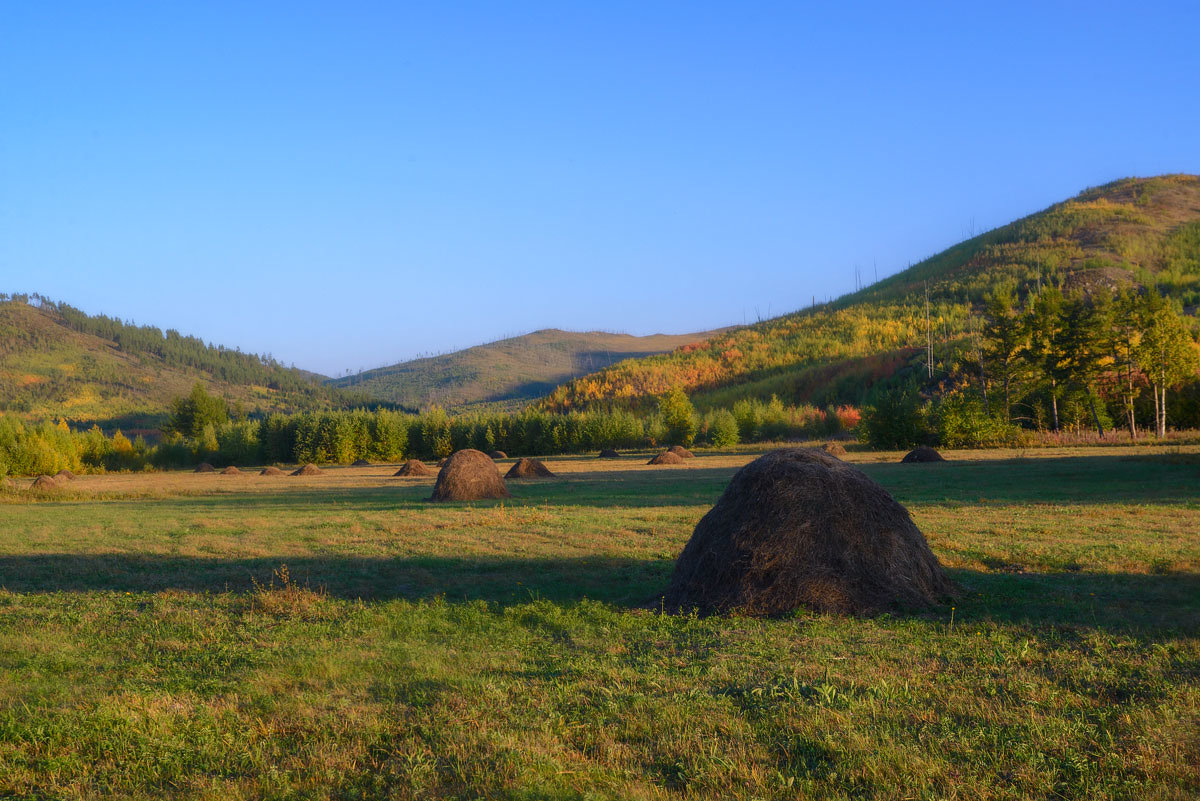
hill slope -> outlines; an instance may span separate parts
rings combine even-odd
[[[680,384],[702,408],[729,404],[741,398],[777,396],[788,402],[861,402],[874,383],[924,359],[926,287],[930,303],[935,345],[935,364],[974,324],[972,316],[988,293],[1003,284],[1026,290],[1040,283],[1082,288],[1134,284],[1153,285],[1193,307],[1200,302],[1200,176],[1173,175],[1146,179],[1126,179],[1083,192],[1079,196],[955,246],[874,285],[836,301],[721,334],[706,341],[665,354],[627,361],[573,380],[555,390],[541,404],[546,409],[561,411],[616,401],[632,403]]]
[[[543,396],[565,381],[629,358],[664,352],[712,337],[716,331],[679,335],[636,336],[598,332],[575,332],[547,329],[438,356],[413,360],[329,381],[336,386],[350,388],[375,398],[411,406],[427,406],[433,402],[454,410],[479,405],[513,407]]]
[[[36,297],[0,295],[0,410],[32,419],[61,418],[77,421],[95,421],[133,428],[151,428],[163,417],[172,398],[186,394],[198,380],[233,402],[240,402],[246,411],[299,409],[348,404],[354,400],[350,394],[325,386],[312,374],[234,350],[208,346],[196,338],[151,327],[130,325],[109,317],[87,315],[74,308]]]

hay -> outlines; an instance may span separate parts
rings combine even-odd
[[[505,479],[548,478],[556,477],[554,473],[547,468],[540,460],[529,458],[519,458],[505,475]]]
[[[320,475],[322,471],[315,464],[309,463],[291,473],[290,476],[311,476]]]
[[[259,476],[280,476],[285,475],[286,472],[275,466],[269,466],[260,471]]]
[[[936,450],[930,447],[922,446],[914,449],[904,456],[900,463],[925,463],[942,462],[947,461]]]
[[[836,442],[828,442],[821,445],[821,450],[828,455],[840,459],[846,456],[847,452],[844,446]]]
[[[372,465],[369,461],[363,459],[359,459],[354,461],[351,466],[356,467],[367,467]]]
[[[669,450],[659,453],[647,462],[648,465],[672,465],[684,463],[685,458]]]
[[[715,506],[700,520],[677,562],[663,605],[674,611],[730,612],[763,616],[786,615],[802,607],[824,612],[869,613],[896,607],[924,607],[954,593],[954,587],[907,512],[887,491],[854,467],[814,449],[790,448],[767,453],[738,471]]]
[[[30,488],[31,490],[40,491],[53,491],[59,489],[60,485],[53,477],[46,475],[41,475],[34,480]]]
[[[674,445],[668,448],[668,452],[673,453],[684,459],[695,458],[694,453],[683,447],[678,445]]]
[[[235,466],[230,465],[225,468],[221,471],[221,475],[240,475],[241,471]]]
[[[506,453],[502,451],[498,450],[494,450],[487,455],[494,460],[504,459],[508,458]]]
[[[449,457],[439,473],[430,500],[437,501],[462,501],[511,497],[504,481],[490,457],[478,450],[465,449],[456,452]]]
[[[599,458],[606,459],[612,459],[621,458],[621,454],[617,451],[613,449],[604,449],[599,452]]]
[[[407,460],[394,474],[394,476],[428,476],[433,474],[431,470],[422,462],[418,460]]]
[[[444,457],[436,463],[436,466],[440,468],[444,466],[447,462],[449,457]]]
[[[18,489],[18,486],[16,482],[9,478],[5,477],[0,482],[0,489],[7,491],[14,491]]]
[[[195,473],[210,473],[215,472],[215,468],[210,464],[206,462],[201,462],[194,470]]]
[[[70,481],[74,480],[77,476],[71,471],[67,469],[61,470],[53,476],[56,480],[61,481],[65,480]]]

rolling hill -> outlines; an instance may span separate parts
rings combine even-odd
[[[329,381],[334,386],[355,390],[377,399],[415,407],[424,407],[435,403],[456,411],[473,407],[514,408],[544,396],[566,381],[630,358],[665,352],[710,338],[721,331],[713,331],[690,334],[637,336],[599,332],[573,332],[554,329],[546,329],[438,356],[417,359]]]
[[[776,396],[788,403],[860,403],[877,383],[925,362],[927,296],[934,342],[935,375],[949,373],[949,361],[977,325],[981,303],[991,291],[1005,284],[1022,293],[1045,284],[1090,291],[1128,285],[1154,286],[1193,309],[1200,301],[1200,176],[1170,175],[1151,178],[1129,178],[1085,191],[1076,197],[963,242],[882,281],[834,301],[735,330],[663,354],[629,360],[574,379],[555,389],[540,404],[545,410],[564,411],[617,402],[634,405],[677,384],[686,389],[700,408],[727,406],[740,399]]]
[[[345,406],[361,401],[362,397],[324,385],[319,376],[235,350],[210,346],[193,337],[146,326],[134,326],[106,316],[90,316],[67,305],[36,297],[0,295],[0,410],[29,419],[62,419],[135,429],[150,429],[161,421],[174,397],[187,394],[197,380],[249,412]]]

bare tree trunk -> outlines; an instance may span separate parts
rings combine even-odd
[[[1105,432],[1100,420],[1096,409],[1095,402],[1090,386],[1086,390],[1088,396],[1089,404],[1098,433],[1102,440],[1105,436]]]
[[[1157,382],[1151,382],[1152,394],[1154,399],[1155,435],[1159,436],[1160,425],[1161,419],[1159,390]]]
[[[1134,401],[1134,390],[1132,370],[1132,364],[1127,365],[1127,382],[1126,407],[1128,424],[1131,438],[1131,442],[1136,440],[1136,423]]]
[[[1166,403],[1167,387],[1164,378],[1161,388],[1161,401],[1160,406],[1161,412],[1158,437],[1165,438],[1166,434],[1167,412]]]
[[[1053,428],[1055,432],[1059,432],[1059,421],[1057,405],[1057,396],[1056,381],[1051,378],[1051,396],[1052,406]]]

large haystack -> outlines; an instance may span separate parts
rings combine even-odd
[[[608,448],[600,450],[599,454],[599,458],[606,459],[612,459],[621,458],[620,453],[613,449]]]
[[[428,476],[433,474],[432,470],[419,460],[407,460],[393,476]]]
[[[195,473],[210,473],[215,472],[215,468],[211,464],[206,462],[201,462],[194,470]]]
[[[280,476],[285,475],[285,471],[275,466],[269,466],[260,471],[259,476]]]
[[[59,489],[60,485],[53,477],[46,475],[39,475],[33,482],[29,489],[39,491],[53,491]]]
[[[309,463],[289,474],[295,476],[315,476],[321,474],[321,470],[315,464]]]
[[[456,452],[449,457],[439,473],[434,488],[431,501],[462,501],[486,499],[506,498],[510,496],[504,481],[491,458],[482,452],[474,449],[465,449]]]
[[[906,510],[888,492],[856,468],[814,449],[790,448],[767,453],[738,471],[715,506],[702,518],[678,560],[663,603],[671,610],[782,616],[803,607],[819,611],[865,614],[897,606],[929,606],[955,590]]]
[[[358,459],[353,462],[351,466],[356,467],[365,467],[372,466],[370,462],[364,459]]]
[[[221,472],[222,475],[240,475],[241,471],[235,466],[230,465],[223,469]]]
[[[904,456],[901,463],[925,463],[942,462],[946,461],[936,450],[930,447],[922,446],[914,449]]]
[[[669,452],[677,455],[684,459],[695,458],[694,454],[690,451],[682,446],[678,445],[674,445],[667,449]]]
[[[494,460],[504,459],[508,458],[506,453],[502,451],[498,450],[494,450],[487,455]]]
[[[685,458],[669,450],[659,453],[647,462],[648,465],[674,465],[684,463]]]
[[[821,445],[821,450],[828,455],[840,459],[846,456],[847,452],[844,446],[837,442],[828,442]]]
[[[54,478],[59,481],[72,481],[77,477],[73,472],[68,469],[63,469],[54,475]]]
[[[555,477],[554,473],[547,468],[541,460],[522,457],[515,462],[505,476],[506,479],[547,478]]]

